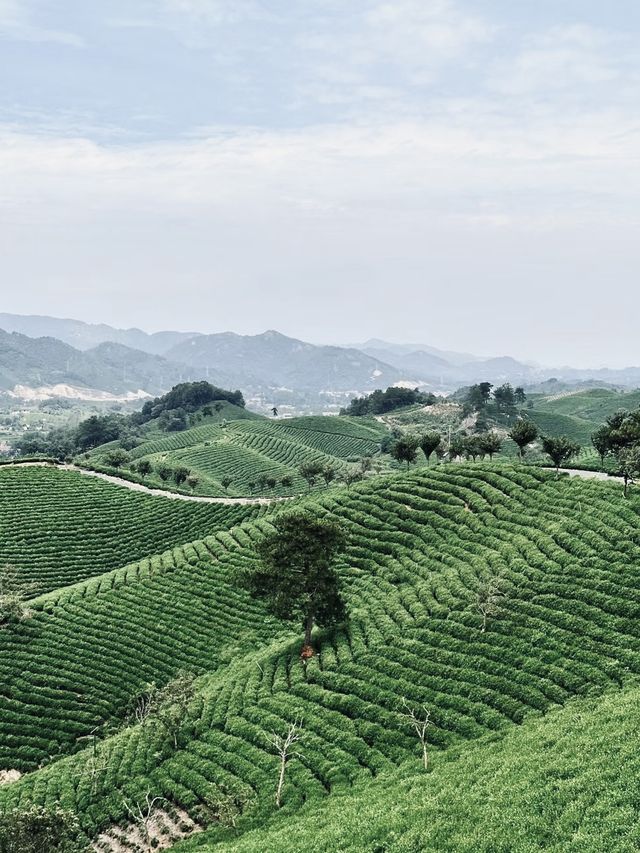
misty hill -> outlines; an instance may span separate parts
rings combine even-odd
[[[266,388],[284,388],[319,393],[324,391],[347,392],[386,387],[400,381],[420,383],[420,378],[355,349],[332,346],[320,346],[306,343],[271,330],[259,335],[245,336],[229,332],[225,333],[199,336],[179,344],[167,352],[167,358],[194,368],[220,370],[228,377],[227,384],[251,389]]]
[[[124,394],[141,390],[151,394],[160,392],[182,380],[189,378],[189,370],[180,365],[172,364],[162,357],[152,355],[116,343],[106,342],[84,352],[52,337],[31,338],[17,333],[9,333],[0,329],[0,390],[11,391],[18,385],[39,389],[44,386],[69,385],[78,388],[92,389],[112,394]]]
[[[509,356],[482,358],[462,353],[441,350],[425,345],[402,345],[374,339],[361,345],[362,351],[384,361],[402,371],[410,370],[417,374],[423,382],[444,388],[450,389],[484,380],[499,384],[505,382],[530,386],[534,386],[552,379],[573,385],[585,382],[613,386],[636,387],[640,384],[640,367],[627,367],[622,369],[604,368],[542,367],[525,363]]]
[[[161,356],[169,349],[182,341],[194,337],[197,333],[165,331],[150,334],[136,328],[120,329],[104,324],[90,324],[78,320],[37,315],[20,315],[0,313],[0,328],[10,332],[15,332],[32,337],[53,337],[79,350],[88,350],[106,342],[118,343],[129,348]]]
[[[429,345],[397,344],[377,339],[368,340],[361,348],[315,345],[272,331],[257,335],[241,335],[229,332],[208,335],[170,331],[149,334],[136,328],[124,330],[67,319],[0,314],[0,327],[18,334],[4,335],[0,344],[0,389],[10,389],[19,384],[33,387],[62,383],[117,393],[142,390],[155,395],[182,381],[206,379],[225,387],[242,388],[260,406],[273,397],[297,410],[324,410],[327,405],[344,406],[349,398],[393,385],[448,391],[483,380],[532,387],[553,378],[564,384],[590,382],[634,388],[640,385],[640,367],[613,369],[541,368],[509,357],[479,358],[468,353],[440,350]]]
[[[470,362],[483,360],[470,353],[444,350],[425,344],[399,344],[376,338],[372,338],[361,344],[352,344],[356,348],[369,353],[373,350],[384,353],[387,361],[389,353],[398,356],[408,356],[417,353],[431,355],[451,365],[462,365]]]

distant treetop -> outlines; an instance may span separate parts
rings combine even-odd
[[[340,415],[361,416],[383,414],[412,404],[433,405],[438,398],[432,393],[423,393],[417,389],[409,389],[401,387],[393,386],[384,391],[377,390],[361,398],[354,398],[347,407],[341,410]]]
[[[213,401],[225,401],[240,407],[246,406],[241,390],[230,391],[219,388],[205,381],[198,382],[182,383],[175,386],[166,394],[153,400],[148,401],[144,404],[140,413],[133,416],[137,423],[143,423],[156,418],[166,413],[181,410],[187,413],[193,412]]]

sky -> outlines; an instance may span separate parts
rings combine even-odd
[[[377,337],[492,355],[506,354],[547,365],[640,365],[637,319],[640,313],[640,4],[635,0],[162,0],[0,0],[0,311],[72,317],[126,327],[254,334],[270,328],[313,342],[346,343]]]

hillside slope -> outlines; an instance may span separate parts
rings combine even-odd
[[[277,763],[266,738],[300,713],[305,719],[302,758],[291,765],[285,790],[286,813],[294,813],[302,804],[367,780],[419,756],[418,744],[401,716],[401,699],[432,709],[434,750],[445,750],[510,728],[571,699],[619,687],[640,671],[640,519],[636,497],[624,502],[618,486],[557,479],[543,471],[506,466],[462,465],[379,479],[308,502],[318,513],[334,517],[347,529],[349,548],[339,567],[352,619],[343,630],[315,635],[317,654],[304,669],[299,661],[300,629],[271,619],[234,584],[234,569],[256,558],[253,547],[269,519],[249,523],[157,558],[35,600],[33,618],[1,634],[0,765],[35,771],[0,791],[0,804],[56,801],[78,813],[87,836],[104,832],[101,849],[116,851],[116,835],[131,836],[123,797],[139,801],[149,792],[202,821],[201,806],[223,796],[245,804],[240,833],[270,818]],[[202,674],[195,699],[175,745],[154,726],[131,726],[101,742],[95,755],[78,740],[100,724],[117,724],[131,699],[149,679],[163,682],[184,668]],[[476,601],[481,584],[499,575],[506,587],[499,614],[483,633]],[[229,838],[220,826],[209,839]]]
[[[122,344],[106,342],[83,352],[59,340],[49,337],[32,338],[16,333],[10,334],[0,328],[0,390],[12,390],[18,385],[34,388],[59,385],[69,385],[75,388],[96,390],[116,395],[135,393],[141,390],[149,394],[159,393],[181,381],[200,376],[200,371],[190,369],[183,365],[173,364],[162,357],[133,349]]]
[[[346,470],[348,462],[378,453],[382,436],[386,433],[386,428],[374,421],[359,422],[359,419],[310,417],[285,420],[269,420],[250,415],[246,410],[228,406],[218,416],[208,417],[200,424],[182,432],[168,433],[152,429],[130,454],[136,464],[143,458],[151,463],[153,471],[145,480],[157,487],[164,485],[158,474],[158,468],[164,465],[174,469],[183,465],[199,478],[194,493],[206,496],[250,496],[259,492],[274,496],[295,495],[307,490],[307,484],[299,472],[300,465],[307,462],[316,462],[324,467],[332,467],[337,473]],[[93,464],[103,464],[112,445],[106,445],[90,454]],[[272,478],[276,483],[267,489],[260,479]],[[226,477],[232,481],[226,489],[222,483]],[[318,487],[324,487],[323,479],[319,478]],[[226,414],[233,421],[220,417]]]
[[[233,386],[240,386],[253,389],[292,389],[299,391],[323,392],[328,390],[345,392],[360,391],[388,386],[397,381],[411,379],[396,368],[354,349],[315,345],[291,338],[272,330],[259,335],[247,336],[230,333],[204,335],[182,342],[165,353],[170,360],[201,369],[210,367],[224,372]]]
[[[535,850],[574,851],[584,853],[636,851],[640,843],[640,826],[636,820],[640,805],[640,690],[635,688],[594,700],[572,701],[567,707],[513,728],[502,738],[490,737],[435,758],[432,773],[417,772],[413,764],[404,766],[401,772],[381,775],[378,779],[295,816],[288,814],[238,840],[228,837],[216,845],[202,836],[175,849],[215,853],[321,853],[372,851],[407,853],[415,851],[454,851],[458,853],[528,853]]]
[[[246,519],[256,517],[263,509],[253,506],[224,506],[167,501],[113,486],[82,474],[50,468],[0,466],[0,564],[13,564],[32,587],[31,595],[40,594],[119,567],[125,564],[162,551],[188,539],[202,537]]]

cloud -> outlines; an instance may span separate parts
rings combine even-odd
[[[545,327],[545,361],[589,359],[594,340],[607,341],[609,361],[630,359],[636,339],[632,326],[639,307],[635,278],[640,185],[635,175],[638,134],[632,118],[622,111],[598,111],[578,117],[537,114],[505,117],[474,101],[433,119],[354,126],[314,126],[295,131],[231,130],[189,140],[141,145],[100,145],[85,139],[51,138],[6,132],[0,134],[0,248],[3,258],[3,281],[12,283],[9,310],[72,314],[119,323],[250,332],[274,326],[302,337],[332,336],[335,341],[376,332],[403,338],[455,335],[482,350],[489,347],[540,358],[538,329]],[[609,314],[592,311],[605,282],[613,282],[625,308],[625,333],[611,334]],[[582,329],[583,352],[569,352],[570,328]],[[499,340],[491,345],[496,305],[500,316]],[[526,323],[520,310],[526,298]]]
[[[128,10],[123,14],[111,16],[107,23],[113,28],[130,29],[155,29],[169,32],[188,48],[201,49],[214,46],[221,47],[218,38],[218,31],[227,27],[235,27],[248,21],[272,19],[255,0],[142,0],[137,4],[134,15]],[[226,44],[224,49],[229,52],[233,46]]]
[[[437,81],[442,81],[447,72],[456,79],[474,62],[474,49],[483,47],[495,37],[498,29],[493,23],[449,0],[365,0],[348,7],[348,13],[339,14],[330,6],[325,15],[316,16],[314,26],[300,29],[295,42],[299,50],[296,67],[300,103],[311,101],[323,105],[349,105],[357,112],[369,112],[373,109],[401,113],[414,110]]]
[[[580,94],[589,92],[589,88],[622,80],[628,76],[632,45],[620,34],[612,34],[581,23],[564,27],[554,27],[546,32],[529,37],[515,57],[500,61],[490,83],[496,91],[506,94],[519,95],[573,91]]]
[[[389,60],[395,63],[417,67],[428,66],[444,61],[450,61],[461,56],[471,47],[479,43],[484,43],[492,38],[496,30],[495,26],[476,15],[463,10],[448,0],[395,0],[395,2],[383,2],[376,5],[364,15],[366,30],[359,38],[362,56],[369,61]]]
[[[160,7],[168,14],[190,18],[194,22],[211,26],[217,26],[230,23],[236,23],[244,19],[254,17],[260,13],[260,7],[251,0],[162,0]]]
[[[32,11],[27,0],[0,0],[0,39],[5,39],[28,42],[52,42],[75,47],[84,47],[84,40],[74,33],[41,27],[34,23]]]

